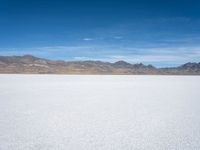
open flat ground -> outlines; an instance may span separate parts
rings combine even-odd
[[[101,76],[49,75],[0,75],[0,150],[134,150],[196,150],[200,149],[200,76]]]

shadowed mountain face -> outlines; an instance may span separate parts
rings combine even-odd
[[[26,55],[24,56],[0,56],[0,73],[18,73],[31,74],[29,73],[36,74],[128,74],[150,74],[173,75],[200,75],[200,63],[187,63],[178,67],[170,68],[162,68],[158,69],[151,65],[147,65],[147,66],[141,63],[139,64],[131,64],[124,61],[120,61],[113,63],[104,62],[98,61],[74,61],[70,62],[60,61],[55,61],[46,59],[38,58],[30,55]]]

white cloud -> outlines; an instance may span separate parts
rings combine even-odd
[[[95,39],[89,38],[83,38],[84,41],[91,41]]]
[[[132,63],[139,63],[141,62],[147,64],[156,64],[156,65],[160,63],[165,64],[170,64],[177,65],[182,64],[188,62],[200,62],[200,46],[182,47],[154,47],[156,48],[149,47],[142,48],[132,47],[122,47],[111,45],[88,45],[90,46],[82,45],[79,46],[50,46],[46,47],[26,48],[0,48],[0,55],[18,55],[31,54],[37,56],[50,58],[70,60],[97,60],[111,62],[122,60]]]
[[[82,56],[78,57],[75,57],[72,59],[77,60],[91,60],[91,58]]]

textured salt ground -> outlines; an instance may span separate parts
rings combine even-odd
[[[148,150],[152,149],[161,150],[195,150],[200,149],[200,88],[200,76],[89,76],[35,75],[0,75],[0,150],[67,150],[133,150]]]

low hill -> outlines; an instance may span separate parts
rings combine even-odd
[[[124,61],[120,61],[113,63],[97,61],[72,61],[68,62],[64,61],[57,60],[59,61],[45,59],[32,56],[33,55],[26,55],[22,56],[0,56],[0,73],[21,74],[125,74],[129,75],[134,74],[142,74],[147,75],[145,74],[166,75],[200,75],[200,63],[190,63],[190,62],[182,65],[178,67],[168,68],[157,68],[151,65],[145,65],[141,63],[139,64],[131,64]]]

